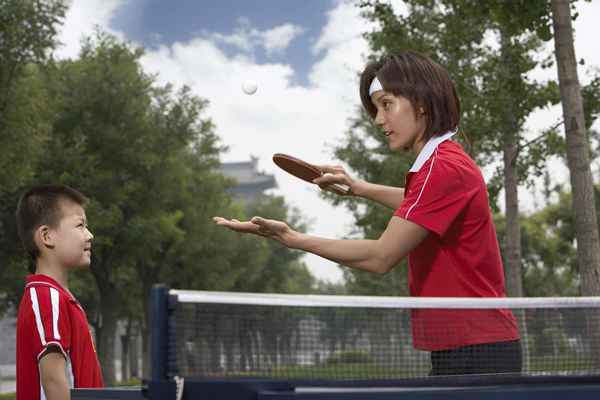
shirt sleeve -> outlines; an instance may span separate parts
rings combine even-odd
[[[68,314],[68,299],[55,288],[48,286],[33,286],[28,288],[26,295],[30,297],[30,302],[32,309],[30,315],[32,319],[28,325],[33,327],[33,332],[31,332],[31,342],[34,354],[37,354],[38,360],[48,348],[53,346],[58,348],[67,359],[67,354],[70,350],[71,336],[70,322]]]
[[[454,168],[445,166],[441,161],[434,159],[430,163],[426,163],[420,170],[411,177],[410,185],[401,204],[393,215],[415,223],[440,236],[444,236],[454,221],[460,216],[479,189],[478,187],[467,187],[460,173]]]

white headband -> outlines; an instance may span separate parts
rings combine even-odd
[[[373,79],[369,88],[369,96],[371,96],[374,92],[383,90],[383,88],[380,82],[377,77],[376,75],[374,79]]]

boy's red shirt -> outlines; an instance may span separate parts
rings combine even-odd
[[[61,351],[67,362],[66,374],[71,388],[82,388],[103,387],[103,380],[99,363],[85,312],[77,300],[53,279],[45,275],[38,274],[28,276],[24,294],[19,306],[17,322],[17,400],[30,400],[45,399],[40,379],[39,360],[49,346],[54,346]]]

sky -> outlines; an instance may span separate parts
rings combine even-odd
[[[310,223],[309,233],[330,238],[343,238],[352,230],[353,219],[345,207],[334,207],[320,197],[318,188],[302,183],[279,169],[271,161],[273,153],[286,153],[316,164],[341,164],[333,156],[333,148],[341,141],[360,103],[358,92],[358,74],[364,66],[368,45],[361,34],[374,28],[360,16],[356,3],[346,0],[257,0],[253,1],[237,0],[72,0],[60,34],[62,45],[55,54],[60,58],[76,58],[82,38],[99,28],[147,49],[141,63],[145,71],[156,75],[159,84],[188,85],[196,95],[210,101],[205,117],[210,117],[216,125],[216,132],[229,149],[222,157],[223,161],[248,161],[252,155],[259,158],[259,170],[275,176],[278,186],[272,193],[284,196],[289,204],[298,208]],[[579,70],[581,84],[589,81],[591,66],[600,67],[600,47],[596,37],[599,31],[596,19],[600,14],[600,1],[580,2],[576,4],[580,16],[575,22],[576,56],[587,61]],[[309,254],[304,259],[312,273],[319,279],[338,282],[342,279],[342,272],[334,263]],[[561,108],[557,106],[536,113],[526,123],[533,135],[561,119]],[[525,210],[534,208],[541,200],[523,187],[520,192]],[[569,174],[559,161],[548,164],[556,180],[566,182]],[[250,97],[241,90],[243,82],[249,79],[258,82],[258,91]],[[556,79],[556,69],[535,71],[533,79]],[[390,1],[399,13],[403,10],[402,1]],[[484,175],[489,178],[491,169],[484,166]],[[552,52],[552,43],[546,50]]]

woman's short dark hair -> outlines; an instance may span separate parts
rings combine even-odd
[[[385,91],[407,98],[411,103],[415,112],[421,108],[425,114],[426,120],[425,139],[457,129],[460,119],[460,103],[455,86],[446,69],[426,56],[413,51],[404,51],[396,55],[385,56],[378,61],[370,62],[365,68],[361,75],[360,84],[360,95],[363,106],[372,118],[376,117],[377,110],[369,94],[369,88],[373,79],[377,77]]]
[[[65,185],[49,184],[51,185],[39,185],[31,188],[24,193],[19,200],[16,212],[16,217],[17,231],[25,249],[34,263],[40,253],[34,239],[34,233],[40,226],[45,225],[52,227],[57,227],[63,217],[62,213],[61,202],[67,200],[83,206],[87,203],[87,198],[82,194],[76,190]]]

